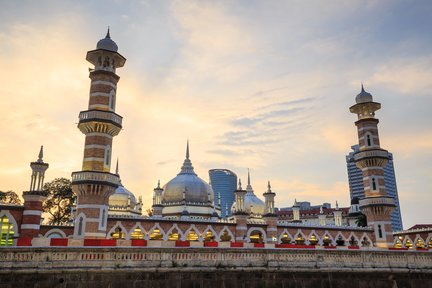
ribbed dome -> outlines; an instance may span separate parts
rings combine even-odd
[[[365,91],[363,85],[362,86],[361,92],[356,96],[356,100],[355,98],[357,104],[361,103],[372,102],[373,102],[373,98],[371,94]]]
[[[129,197],[130,199],[130,207],[135,207],[136,203],[136,199],[133,193],[128,190],[123,186],[121,182],[120,182],[118,187],[115,191],[115,193],[110,196],[109,201],[109,205],[112,206],[122,206],[127,207],[129,203]]]
[[[106,35],[106,37],[98,41],[96,49],[102,49],[111,51],[116,52],[118,51],[118,47],[116,43],[110,38],[110,35],[109,28]]]
[[[173,203],[181,202],[184,200],[188,203],[194,202],[195,203],[203,203],[207,204],[209,201],[213,203],[214,195],[213,191],[210,185],[200,178],[196,174],[189,158],[189,145],[187,144],[186,154],[186,158],[184,162],[180,172],[176,177],[171,180],[163,187],[162,198],[162,203]]]

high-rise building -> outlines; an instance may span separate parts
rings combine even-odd
[[[403,230],[402,220],[401,215],[395,174],[393,162],[393,155],[389,151],[388,156],[389,158],[387,163],[384,167],[384,180],[387,191],[387,195],[394,198],[394,203],[396,206],[394,210],[391,215],[392,227],[393,231],[399,231]],[[361,170],[356,165],[354,161],[354,153],[359,152],[359,145],[353,145],[351,147],[353,151],[349,153],[346,157],[348,176],[349,182],[350,194],[351,200],[355,197],[361,199],[365,197],[363,179],[363,174]]]
[[[221,213],[221,217],[224,218],[231,216],[231,208],[234,201],[234,192],[237,187],[237,175],[233,172],[227,169],[212,169],[208,171],[212,187],[214,192],[215,203],[220,196]]]

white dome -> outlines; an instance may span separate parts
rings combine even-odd
[[[118,187],[115,191],[109,198],[109,206],[118,206],[127,207],[129,203],[129,198],[130,200],[130,208],[134,208],[136,204],[136,199],[133,193],[128,190],[123,186],[121,182],[120,182]]]
[[[246,189],[247,193],[245,194],[244,205],[245,212],[249,214],[258,215],[264,215],[266,210],[265,203],[259,198],[255,195],[252,187],[250,183],[250,176],[248,171],[248,183]],[[232,206],[232,212],[237,211],[236,203],[234,202]]]
[[[210,185],[200,178],[197,175],[194,171],[192,164],[189,158],[189,149],[187,145],[186,158],[181,169],[180,173],[174,178],[167,183],[163,188],[162,197],[162,204],[171,203],[177,203],[182,202],[184,199],[186,203],[213,203],[214,195],[213,191]]]

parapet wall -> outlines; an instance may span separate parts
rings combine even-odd
[[[119,247],[115,248],[70,247],[66,248],[0,248],[0,273],[16,272],[21,270],[42,272],[46,270],[55,271],[67,270],[67,271],[92,269],[109,270],[127,269],[154,270],[161,268],[192,268],[210,270],[225,268],[233,269],[250,268],[307,271],[356,271],[361,272],[376,271],[400,271],[404,272],[417,271],[432,273],[432,252],[371,250],[363,251],[338,250],[330,251],[325,250],[291,249],[254,249],[188,248],[127,248]]]

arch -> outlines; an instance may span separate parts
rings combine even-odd
[[[247,238],[249,242],[258,243],[266,243],[267,238],[266,233],[264,229],[260,227],[251,227],[247,232]],[[254,233],[254,232],[258,232],[259,233]]]
[[[326,246],[335,246],[336,243],[335,240],[327,230],[326,230],[323,235],[320,239],[319,241],[319,245]]]
[[[348,238],[349,247],[350,246],[359,246],[360,244],[359,238],[352,232],[351,232]]]
[[[156,223],[149,231],[145,238],[147,240],[163,240],[166,234],[159,224],[160,223]]]
[[[66,234],[61,230],[57,228],[55,228],[46,232],[44,236],[42,237],[49,238],[67,238]],[[60,236],[61,237],[56,237],[56,236]]]
[[[14,245],[14,243],[13,239],[18,237],[18,227],[15,218],[11,215],[9,211],[5,210],[0,212],[0,246],[10,246]]]
[[[300,245],[304,245],[307,238],[306,237],[304,233],[299,229],[298,230],[294,237],[295,244]]]
[[[403,244],[401,240],[402,240],[404,239],[400,236],[394,238],[394,243],[393,243],[395,248],[403,248]]]
[[[200,235],[199,230],[194,226],[196,225],[192,224],[182,237],[182,240],[185,241],[195,241],[202,242],[203,240],[202,235]]]
[[[208,225],[206,229],[204,230],[203,235],[203,240],[206,241],[219,241],[219,239],[218,235],[215,230],[214,230],[212,226]],[[211,235],[209,234],[210,232],[211,234]]]
[[[170,229],[169,229],[164,237],[165,242],[166,241],[171,240],[171,241],[180,240],[183,236],[181,229],[180,229],[176,223],[174,223]]]
[[[428,248],[432,248],[432,234],[428,234],[428,237],[426,238],[427,240],[426,239],[426,244]]]
[[[86,216],[82,211],[77,217],[75,221],[74,228],[74,237],[77,238],[82,238],[85,236],[86,226]]]
[[[287,229],[284,229],[280,235],[279,235],[278,239],[278,243],[281,244],[291,244],[292,240],[294,237],[289,233]]]
[[[419,234],[417,234],[415,239],[413,243],[414,247],[417,248],[424,248],[426,247],[425,242],[422,237],[421,238]]]
[[[361,243],[360,241],[361,247],[373,247],[373,243],[369,236],[365,233],[364,233],[361,238]]]
[[[413,248],[413,244],[412,240],[407,236],[409,235],[406,235],[403,242],[403,247],[409,248],[409,249]]]
[[[316,230],[312,230],[308,236],[307,239],[307,243],[308,241],[309,245],[318,245],[319,241],[319,239],[316,232],[314,231]]]
[[[365,136],[365,146],[369,147],[374,146],[374,143],[372,134],[370,132],[366,132],[364,138]]]
[[[347,240],[340,231],[339,231],[336,236],[335,238],[336,246],[346,246],[347,242]]]
[[[114,239],[122,239],[129,240],[129,236],[128,232],[125,228],[121,223],[122,222],[118,221],[116,223],[110,230],[107,234],[110,237]]]
[[[146,232],[144,228],[143,228],[139,222],[137,222],[131,229],[128,234],[129,234],[131,240],[132,239],[144,239],[146,234]]]
[[[234,240],[235,242],[235,238],[233,234],[230,229],[229,230],[227,226],[224,226],[217,239],[217,241],[221,241],[224,242],[224,241],[228,242]]]

